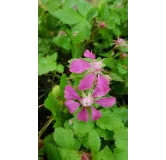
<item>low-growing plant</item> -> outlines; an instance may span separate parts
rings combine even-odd
[[[39,47],[38,65],[39,87],[39,132],[38,137],[39,141],[38,145],[39,151],[38,156],[40,160],[128,160],[128,102],[127,100],[128,90],[128,22],[127,11],[128,1],[124,0],[94,0],[90,1],[82,0],[43,0],[39,2],[39,16],[38,20],[39,24]]]

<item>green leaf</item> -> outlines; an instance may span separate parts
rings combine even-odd
[[[128,109],[125,107],[114,107],[110,109],[113,111],[113,114],[120,118],[123,123],[126,123],[128,120]]]
[[[81,160],[81,158],[78,152],[74,150],[71,150],[58,147],[58,150],[61,156],[62,160]],[[59,160],[58,158],[57,160]]]
[[[63,9],[64,9],[72,8],[73,10],[74,6],[78,5],[77,4],[75,0],[65,0],[63,3]]]
[[[60,88],[60,95],[63,100],[65,100],[64,95],[64,90],[67,85],[67,77],[64,73],[61,77],[60,82],[60,86],[59,84]]]
[[[57,53],[54,53],[53,55],[45,57],[39,57],[38,60],[38,75],[46,74],[47,73],[51,71],[55,71],[57,68],[56,60],[57,58]]]
[[[90,148],[88,140],[89,138],[87,133],[84,137],[80,137],[80,140],[83,146],[87,149],[89,149]]]
[[[75,142],[73,136],[73,134],[71,130],[69,130],[59,127],[60,128],[55,128],[55,131],[53,136],[55,141],[58,146],[69,149],[73,149],[74,144]]]
[[[102,129],[108,129],[110,131],[114,131],[119,128],[124,127],[123,122],[122,124],[121,119],[116,116],[111,112],[109,111],[105,112],[104,113],[102,109],[102,117],[99,119],[98,119],[96,123],[97,125],[98,126]]]
[[[102,160],[116,160],[114,155],[111,150],[110,150],[108,146],[105,146],[104,149],[103,149],[99,152],[100,158]]]
[[[102,4],[101,7],[100,12],[99,12],[102,19],[102,20],[106,21],[104,20],[108,20],[106,19],[110,16],[109,7],[106,3]]]
[[[109,140],[113,138],[113,132],[111,131],[105,130],[98,128],[94,129],[96,130],[99,135],[99,136],[104,138],[104,140]]]
[[[58,116],[60,112],[61,108],[62,110],[62,105],[52,93],[51,91],[48,96],[44,102],[45,109],[46,107],[49,111],[50,110],[54,117]]]
[[[114,149],[114,153],[116,157],[117,160],[127,160],[128,158],[128,129],[126,128],[119,128],[121,129],[117,129],[115,132],[114,136],[115,142],[115,146],[118,147]]]
[[[124,68],[121,64],[119,64],[116,66],[120,74],[124,74],[124,75],[128,73],[129,72],[125,69]]]
[[[91,29],[90,31],[91,27],[89,23],[87,22],[89,21],[84,20],[83,21],[77,24],[73,27],[72,28],[72,40],[74,44],[78,44],[82,42],[87,39],[89,39],[91,34]]]
[[[59,97],[60,93],[60,90],[59,85],[55,85],[52,90],[52,93],[56,98]]]
[[[48,0],[48,10],[50,14],[54,15],[55,11],[61,6],[61,0]]]
[[[122,150],[124,149],[115,148],[114,151],[115,157],[116,155],[116,160],[128,160],[128,151]]]
[[[96,8],[91,8],[87,14],[87,20],[90,21],[97,16],[98,16],[98,9]]]
[[[74,146],[72,147],[76,150],[79,150],[81,146],[81,144],[79,140],[77,139],[75,139]]]
[[[87,14],[92,7],[89,3],[84,0],[79,0],[77,6],[79,12],[82,16],[86,17]]]
[[[82,137],[83,136],[87,133],[88,133],[93,129],[94,125],[95,124],[91,121],[86,122],[75,120],[73,124],[74,133],[77,135]]]
[[[80,58],[82,55],[84,50],[84,46],[80,46],[74,45],[72,47],[72,57],[75,58]]]
[[[45,137],[44,142],[45,153],[46,153],[48,160],[54,160],[59,159],[57,160],[62,160],[57,149],[55,141],[53,140],[53,136],[51,135],[47,135],[49,136]]]
[[[75,24],[76,24],[83,21],[84,20],[82,16],[80,15],[78,15],[80,14],[73,9],[69,8],[67,9],[60,9],[54,13],[54,17],[55,16],[59,19],[65,24],[70,24],[68,25]]]
[[[88,141],[92,152],[98,152],[100,148],[101,144],[101,142],[100,138],[98,134],[95,130],[91,130],[89,134]]]
[[[115,73],[111,72],[110,75],[113,81],[124,82],[124,81],[120,76]]]
[[[56,36],[53,40],[54,43],[59,46],[67,50],[70,50],[71,48],[71,40],[68,36],[64,35],[59,35],[61,36]]]
[[[60,73],[63,73],[64,71],[64,66],[62,64],[58,64],[57,67],[56,71]]]
[[[104,58],[103,62],[107,67],[112,69],[113,68],[115,67],[115,60],[111,57],[109,58]]]

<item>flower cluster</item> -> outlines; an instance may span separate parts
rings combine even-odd
[[[78,113],[77,117],[80,121],[84,121],[87,122],[91,117],[92,121],[94,121],[98,119],[102,116],[101,112],[98,110],[92,105],[97,104],[98,104],[103,107],[111,107],[115,104],[116,100],[115,97],[102,97],[105,96],[110,91],[110,87],[109,86],[111,78],[107,75],[104,74],[104,68],[103,70],[104,65],[102,60],[97,60],[94,54],[88,50],[87,49],[84,53],[84,57],[89,58],[93,61],[90,62],[83,59],[84,58],[73,60],[70,65],[70,72],[77,73],[75,74],[85,73],[85,77],[80,81],[78,88],[80,90],[82,90],[82,96],[79,96],[79,95],[74,88],[73,88],[69,85],[65,87],[64,95],[66,99],[65,105],[66,105],[70,113],[73,114],[78,108],[78,107],[82,106],[82,110]],[[87,94],[84,92],[88,90]],[[88,114],[91,113],[91,115]]]

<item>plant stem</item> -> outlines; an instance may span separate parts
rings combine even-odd
[[[47,128],[52,122],[54,119],[55,118],[51,117],[49,119],[42,128],[39,132],[38,134],[38,138],[39,140]]]

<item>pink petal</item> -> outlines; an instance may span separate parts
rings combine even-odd
[[[87,122],[89,118],[88,112],[85,107],[78,113],[77,117],[78,119],[78,120],[82,121]]]
[[[89,63],[86,61],[82,59],[76,59],[78,60],[73,60],[70,65],[70,72],[77,73],[81,73],[85,71],[86,70],[91,67]]]
[[[95,102],[103,107],[111,107],[115,104],[116,100],[116,98],[114,97],[104,97],[106,98],[102,98],[100,99],[95,101]]]
[[[84,56],[88,58],[95,59],[95,55],[91,52],[89,50],[85,50],[84,55]]]
[[[93,107],[92,108],[92,121],[94,121],[100,118],[102,115],[100,111]]]
[[[75,99],[80,100],[81,98],[80,97],[75,90],[76,89],[74,89],[70,86],[69,85],[65,87],[64,96],[67,100]]]
[[[68,100],[65,102],[65,106],[66,105],[68,109],[71,114],[75,112],[80,105],[79,103],[72,100]]]
[[[109,85],[109,81],[103,76],[99,74],[97,80],[97,84],[95,88],[94,89],[93,95],[91,96],[96,97],[105,96],[110,90]]]
[[[78,89],[80,90],[84,90],[92,88],[92,86],[94,82],[95,78],[95,74],[93,73],[91,74],[89,74],[83,78],[80,82]]]

